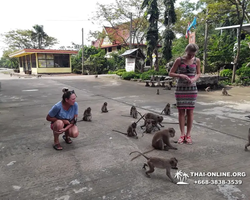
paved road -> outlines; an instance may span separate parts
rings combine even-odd
[[[150,179],[145,177],[142,166],[146,159],[140,157],[131,162],[129,152],[137,150],[142,152],[151,149],[152,134],[147,134],[137,140],[129,138],[121,134],[112,132],[113,128],[124,132],[133,119],[122,115],[129,115],[130,106],[134,104],[141,113],[152,112],[161,112],[166,103],[175,103],[174,91],[160,89],[160,95],[156,95],[156,88],[146,88],[143,83],[129,82],[110,77],[100,76],[96,79],[92,76],[25,78],[10,77],[6,75],[0,75],[1,88],[0,93],[0,125],[1,129],[0,150],[0,199],[55,199],[59,200],[78,199],[163,199],[186,199],[190,200],[211,199],[216,200],[224,199],[233,200],[250,198],[249,185],[250,163],[249,159],[250,153],[244,151],[249,126],[249,122],[244,116],[250,113],[250,97],[249,88],[233,88],[228,92],[233,96],[225,97],[221,96],[218,90],[210,93],[200,92],[198,97],[193,130],[193,145],[173,145],[178,147],[177,151],[171,150],[167,152],[161,151],[153,151],[147,155],[170,158],[177,157],[179,170],[188,174],[187,185],[176,185],[170,182],[165,174],[165,170],[156,169]],[[52,148],[53,137],[49,125],[45,118],[52,105],[61,99],[61,89],[65,86],[76,91],[79,106],[80,118],[85,108],[90,106],[93,111],[93,122],[78,122],[80,133],[79,137],[73,140],[72,144],[67,146],[61,138],[61,143],[64,149],[59,152]],[[189,172],[231,172],[241,172],[242,177],[211,177],[205,176],[195,177]],[[173,108],[171,117],[165,116],[164,122],[177,122],[177,110]],[[100,109],[104,101],[108,102],[109,113],[101,114]],[[179,134],[178,124],[163,124],[167,127],[174,127],[177,133],[174,140],[178,140]],[[232,180],[239,180],[244,182],[238,185],[233,184]],[[215,184],[203,182],[207,180],[218,180]],[[176,170],[171,170],[172,176],[175,175]],[[138,128],[139,137],[142,131]],[[204,183],[198,184],[199,179]]]

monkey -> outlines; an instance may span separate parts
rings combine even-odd
[[[164,112],[165,115],[170,115],[170,105],[168,102],[167,104],[163,110],[162,110],[161,114]]]
[[[165,127],[162,125],[161,124],[164,118],[161,116],[151,113],[147,113],[143,115],[137,122],[139,122],[141,118],[142,120],[143,116],[145,118],[144,123],[145,124],[141,126],[141,128],[145,126],[146,126],[146,119],[152,119],[157,123],[155,124],[159,124],[161,127]]]
[[[138,112],[137,111],[136,107],[134,106],[132,106],[130,110],[130,114],[133,118],[137,119]]]
[[[210,86],[209,86],[206,88],[205,89],[206,92],[210,92],[211,90]]]
[[[157,89],[157,93],[155,94],[159,95],[159,89]]]
[[[248,144],[245,145],[245,151],[249,150],[247,148],[249,145],[250,147],[250,129],[249,127],[248,138]]]
[[[108,103],[107,105],[107,102],[104,102],[103,107],[102,105],[101,111],[104,113],[108,112],[107,107]]]
[[[175,132],[174,128],[169,128],[167,129],[166,129],[159,131],[155,133],[152,139],[152,146],[156,149],[160,150],[164,150],[169,151],[167,150],[171,149],[177,150],[177,148],[172,146],[170,143],[170,137],[174,137],[175,136]]]
[[[222,95],[225,96],[230,96],[225,88],[222,88]]]
[[[68,91],[70,90],[66,87],[65,86],[62,90],[63,94],[64,93]]]
[[[157,129],[160,130],[160,128],[157,124],[155,120],[151,119],[147,119],[145,120],[146,124],[146,126],[145,124],[146,128],[145,131],[142,133],[152,133],[150,132],[154,131],[155,128],[159,128]]]
[[[85,121],[91,121],[92,119],[91,108],[89,107],[84,111],[82,120]]]
[[[178,169],[177,165],[178,161],[175,157],[169,158],[171,159],[166,159],[155,157],[148,157],[146,156],[142,153],[138,151],[133,151],[135,152],[131,152],[130,155],[133,153],[137,152],[138,153],[147,159],[147,163],[144,163],[143,168],[144,169],[146,170],[146,166],[149,167],[149,170],[145,172],[145,173],[148,178],[150,178],[150,177],[149,173],[153,173],[154,172],[154,168],[165,169],[166,169],[166,174],[173,183],[177,183],[176,182],[172,177],[170,173],[170,170],[173,169]]]
[[[115,130],[111,130],[115,132],[121,133],[128,136],[129,137],[135,137],[133,138],[138,139],[137,133],[136,130],[137,124],[138,123],[134,122],[132,124],[128,126],[127,133],[125,133]]]

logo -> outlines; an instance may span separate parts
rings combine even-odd
[[[183,172],[180,170],[176,172],[174,178],[176,178],[178,180],[177,184],[190,184],[186,182],[189,177],[189,175],[187,173]]]

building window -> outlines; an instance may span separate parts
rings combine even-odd
[[[41,68],[54,68],[54,55],[52,54],[38,54],[38,67]]]
[[[69,54],[54,54],[54,59],[55,67],[59,67],[68,68],[70,67],[69,58]]]
[[[109,47],[108,50],[108,52],[112,52],[112,47]]]
[[[117,46],[117,50],[121,50],[121,46]]]
[[[35,54],[31,54],[31,58],[32,68],[36,68],[36,58]]]

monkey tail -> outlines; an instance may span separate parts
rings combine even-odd
[[[130,156],[132,153],[136,153],[136,152],[140,154],[131,159],[131,161],[132,161],[138,157],[142,155],[143,156],[148,160],[150,159],[146,156],[144,154],[148,153],[154,150],[155,149],[152,149],[148,151],[142,153],[138,151],[134,151],[129,154]]]
[[[127,135],[127,133],[124,133],[120,131],[116,130],[112,130],[112,131],[117,132],[122,134]]]
[[[145,115],[141,115],[141,113],[137,111],[141,116],[142,117],[138,120],[137,120],[136,124],[143,118],[145,120],[144,116],[146,115],[144,114]]]

